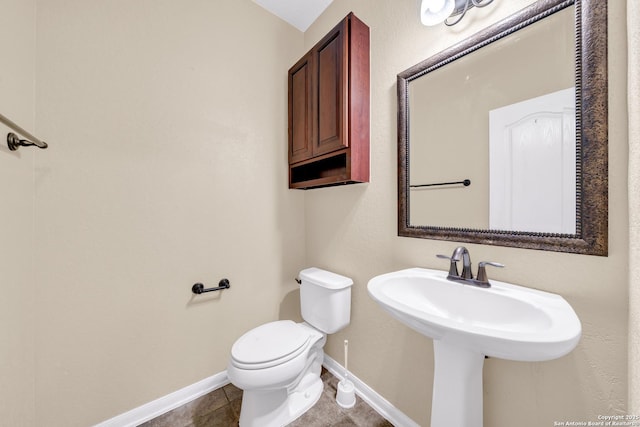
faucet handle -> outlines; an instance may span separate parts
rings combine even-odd
[[[446,255],[440,254],[435,255],[439,258],[446,259],[450,261],[449,277],[450,276],[460,277],[457,268],[457,260],[452,257]]]
[[[478,263],[478,271],[476,280],[479,282],[484,283],[488,283],[488,279],[485,266],[487,265],[500,268],[504,268],[505,267],[502,263],[483,261]]]

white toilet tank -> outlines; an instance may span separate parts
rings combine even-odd
[[[331,272],[316,268],[309,268],[301,271],[299,277],[301,281],[300,291],[301,313],[304,320],[317,329],[328,334],[334,333],[346,327],[350,322],[351,293],[352,279]]]

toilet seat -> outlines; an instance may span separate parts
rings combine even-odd
[[[283,320],[268,323],[255,328],[242,335],[234,344],[231,351],[232,364],[238,368],[252,370],[264,369],[282,364],[296,357],[305,351],[309,345],[312,335],[308,329],[290,320]]]

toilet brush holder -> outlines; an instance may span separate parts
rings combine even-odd
[[[343,408],[347,409],[351,408],[355,405],[356,401],[355,392],[355,386],[350,380],[344,379],[338,383],[336,400],[337,404]]]
[[[344,340],[344,359],[345,363],[344,370],[344,378],[338,384],[337,391],[336,400],[339,406],[346,409],[351,408],[355,405],[356,401],[355,394],[355,387],[353,383],[348,379],[348,340]]]

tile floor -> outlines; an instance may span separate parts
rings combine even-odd
[[[143,427],[237,427],[241,405],[242,391],[230,384],[141,425]],[[356,405],[350,409],[344,409],[338,406],[335,401],[338,379],[323,368],[322,378],[324,383],[324,391],[318,403],[298,419],[291,423],[288,427],[347,427],[351,426],[362,427],[392,427],[394,426],[382,417],[356,395]]]

